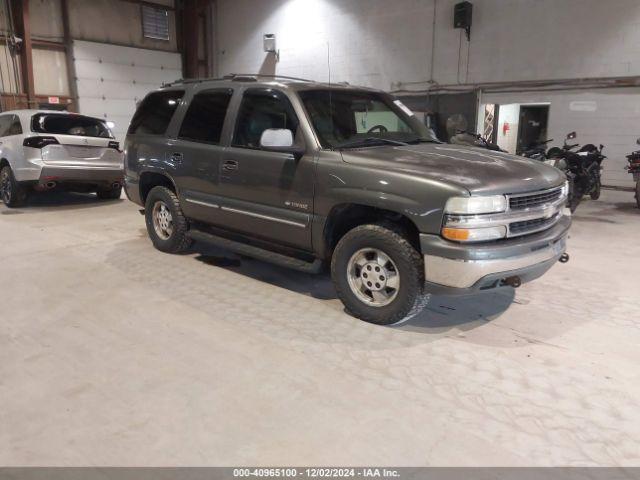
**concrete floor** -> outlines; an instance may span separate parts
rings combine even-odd
[[[35,198],[27,208],[10,211],[0,206],[0,465],[421,465],[640,465],[640,305],[638,300],[640,264],[640,216],[631,193],[604,191],[601,201],[584,203],[578,210],[570,241],[571,263],[556,266],[545,277],[512,293],[493,293],[462,299],[433,298],[431,306],[418,318],[399,328],[374,327],[345,315],[328,279],[296,273],[213,249],[173,257],[153,250],[136,207],[127,201],[99,202],[91,196],[63,195]]]

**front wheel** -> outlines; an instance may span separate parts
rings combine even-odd
[[[598,179],[595,186],[594,187],[590,194],[590,198],[593,200],[597,200],[600,198],[601,192],[601,181]]]
[[[188,249],[191,244],[191,240],[186,234],[188,228],[188,224],[187,220],[182,212],[179,201],[175,193],[165,187],[158,186],[153,188],[148,195],[145,204],[145,217],[148,234],[154,245],[158,250],[168,253],[179,253]]]
[[[7,164],[0,171],[0,196],[3,202],[6,206],[11,208],[20,206],[26,201],[26,190],[16,181],[11,169]]]
[[[331,263],[331,275],[338,295],[349,313],[362,320],[379,325],[391,325],[398,324],[410,319],[421,311],[428,301],[428,295],[424,295],[424,265],[422,256],[411,244],[404,233],[392,225],[382,224],[370,224],[356,227],[343,236],[336,246]]]

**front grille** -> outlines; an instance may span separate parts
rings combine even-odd
[[[540,206],[554,202],[560,198],[562,193],[562,187],[558,187],[553,189],[535,193],[515,196],[510,196],[509,201],[511,211],[512,210],[522,210]]]
[[[538,218],[529,220],[514,222],[509,224],[509,236],[519,236],[544,230],[552,226],[559,219],[560,213],[558,213],[549,218]]]

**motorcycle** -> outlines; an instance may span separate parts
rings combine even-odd
[[[589,195],[593,201],[600,197],[601,187],[601,178],[602,162],[606,157],[601,153],[604,147],[601,143],[598,148],[592,144],[583,145],[577,152],[573,150],[581,145],[577,144],[568,144],[568,140],[576,139],[576,132],[571,132],[566,137],[562,148],[552,146],[547,153],[547,158],[553,161],[554,166],[564,172],[569,182],[569,195],[568,206],[573,213],[584,196]]]
[[[630,155],[627,155],[627,159],[630,165],[627,168],[629,173],[633,174],[633,179],[636,183],[635,190],[635,197],[638,208],[640,208],[640,150],[632,152]],[[640,137],[636,143],[640,144]]]
[[[478,147],[483,148],[494,151],[507,152],[500,148],[497,144],[490,142],[479,134],[474,133],[463,130],[458,130],[455,135],[451,136],[449,143],[453,144],[462,145],[466,145]]]
[[[554,140],[550,139],[545,141],[537,141],[529,145],[524,149],[519,152],[518,151],[518,155],[537,160],[545,162],[547,160],[546,151],[546,145]]]

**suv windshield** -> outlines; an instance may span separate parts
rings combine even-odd
[[[43,114],[34,115],[32,121],[32,131],[40,133],[61,134],[92,137],[113,138],[113,136],[105,122],[98,119],[75,114]]]
[[[381,145],[400,145],[408,143],[431,142],[438,142],[423,123],[419,121],[411,111],[399,101],[381,92],[323,89],[325,90],[306,90],[298,93],[307,111],[314,129],[323,147],[333,149]]]

